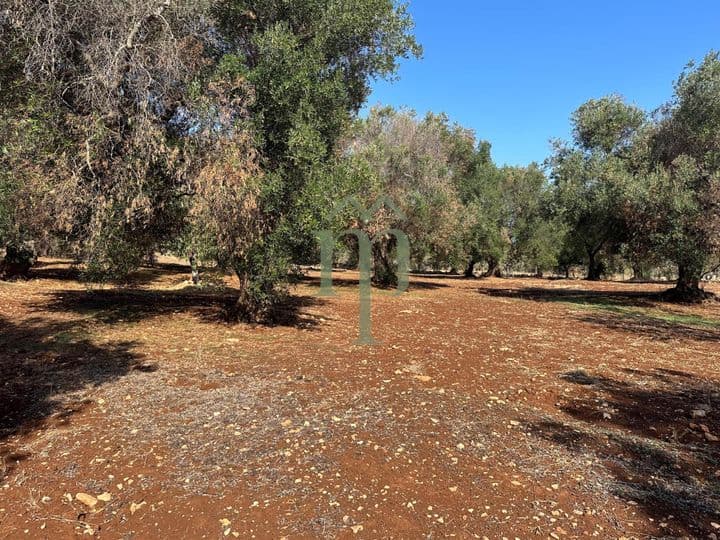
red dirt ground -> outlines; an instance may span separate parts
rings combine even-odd
[[[64,263],[45,260],[30,282],[0,283],[0,538],[65,538],[88,535],[103,538],[532,538],[641,538],[663,536],[709,537],[720,527],[720,304],[683,308],[658,302],[654,296],[664,285],[518,279],[470,280],[440,276],[412,278],[411,291],[399,296],[378,292],[373,299],[374,334],[383,343],[373,348],[356,346],[358,299],[354,273],[338,273],[338,297],[318,299],[316,274],[298,286],[284,324],[273,327],[226,324],[222,319],[223,293],[186,288],[187,269],[169,265],[137,274],[134,288],[86,289]]]

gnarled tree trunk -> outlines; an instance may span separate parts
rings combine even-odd
[[[230,320],[235,321],[256,322],[260,320],[261,316],[260,311],[255,300],[252,296],[250,289],[250,275],[246,272],[236,270],[235,272],[239,282],[239,293],[233,304],[228,307],[228,316]]]
[[[702,270],[688,266],[682,264],[678,266],[678,278],[675,287],[665,292],[663,296],[667,300],[672,302],[695,303],[714,298],[717,298],[713,293],[703,290],[700,285],[702,274]]]
[[[393,246],[393,240],[383,239],[373,242],[372,246],[373,264],[373,270],[372,283],[380,287],[392,287],[397,286],[398,282],[397,269],[391,255]]]
[[[485,274],[485,277],[496,277],[500,278],[503,277],[502,270],[500,266],[500,262],[494,258],[490,258],[488,261],[488,269]]]
[[[679,291],[693,292],[701,290],[700,287],[700,276],[698,273],[690,271],[687,267],[680,265],[678,269],[678,279],[676,285],[676,289]]]
[[[469,262],[464,274],[465,278],[473,278],[475,277],[474,268],[475,270],[476,261],[475,259],[471,259]]]
[[[632,264],[633,275],[630,281],[638,282],[642,282],[649,281],[650,277],[649,273],[643,265],[639,264]]]
[[[588,269],[587,280],[592,281],[597,281],[601,280],[603,272],[603,266],[602,261],[598,260],[598,251],[588,251]]]

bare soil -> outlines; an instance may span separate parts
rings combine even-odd
[[[378,291],[373,298],[374,347],[356,346],[358,307],[356,273],[337,273],[337,297],[318,299],[319,279],[315,273],[296,287],[284,322],[272,327],[225,323],[221,314],[232,290],[189,287],[189,269],[171,263],[137,273],[131,287],[85,287],[65,262],[44,259],[30,281],[0,284],[0,538],[71,538],[79,535],[103,538],[581,538],[709,537],[720,528],[720,303],[684,307],[661,302],[659,294],[669,285],[498,278],[477,280],[439,276],[414,276],[406,294]]]

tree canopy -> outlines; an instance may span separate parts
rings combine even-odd
[[[409,110],[378,107],[359,117],[374,78],[394,78],[400,59],[421,55],[406,6],[391,0],[164,0],[115,2],[110,0],[0,0],[0,44],[4,52],[0,75],[0,241],[15,255],[53,252],[73,256],[90,280],[121,280],[158,249],[190,253],[238,276],[240,292],[234,315],[255,320],[272,316],[296,265],[318,262],[317,230],[359,228],[373,237],[375,283],[391,285],[397,278],[396,228],[410,236],[412,266],[419,270],[462,270],[471,278],[480,264],[486,276],[512,271],[541,275],[549,270],[569,275],[571,266],[586,266],[588,279],[598,279],[629,263],[639,277],[650,267],[675,265],[678,297],[702,297],[700,281],[720,264],[720,59],[713,51],[699,65],[689,65],[677,80],[673,98],[651,115],[615,94],[586,101],[571,115],[572,141],[557,141],[544,165],[500,166],[493,162],[491,144],[439,112],[420,116]],[[352,196],[368,207],[383,199],[393,204],[365,222],[347,212],[334,212],[338,202]]]
[[[67,147],[36,174],[42,179],[44,200],[57,220],[54,229],[71,243],[77,256],[86,263],[86,276],[96,279],[120,278],[139,264],[148,252],[183,234],[237,273],[243,285],[242,315],[252,318],[265,316],[282,291],[289,262],[299,246],[305,245],[329,201],[315,199],[324,166],[338,139],[368,95],[371,78],[393,76],[398,58],[420,54],[405,7],[388,0],[169,1],[119,3],[105,0],[43,2],[7,0],[3,18],[3,38],[16,62],[3,72],[3,83],[28,85],[47,115],[49,133],[55,131]],[[15,151],[12,158],[23,161],[13,168],[29,168],[43,141],[23,141],[30,159]],[[8,122],[27,121],[24,106]],[[235,231],[236,221],[224,221],[243,213]],[[228,207],[228,200],[250,213]],[[218,176],[235,181],[217,182]]]

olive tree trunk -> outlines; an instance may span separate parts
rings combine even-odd
[[[681,264],[678,267],[678,278],[675,287],[666,292],[664,296],[670,301],[683,302],[701,302],[707,299],[714,298],[714,294],[703,290],[700,285],[702,276],[702,270]]]
[[[392,257],[392,252],[394,245],[393,240],[382,238],[373,243],[372,247],[373,263],[373,272],[372,283],[380,287],[392,287],[397,286],[398,282],[397,270],[396,265]]]
[[[588,251],[588,268],[587,281],[597,281],[601,280],[603,272],[603,266],[602,262],[598,258],[598,251]]]
[[[490,258],[488,261],[488,269],[485,274],[485,277],[496,277],[500,278],[503,277],[502,270],[500,266],[500,261],[494,258]]]
[[[475,271],[476,260],[472,258],[469,262],[464,274],[465,278],[474,278],[475,276],[474,269]]]

